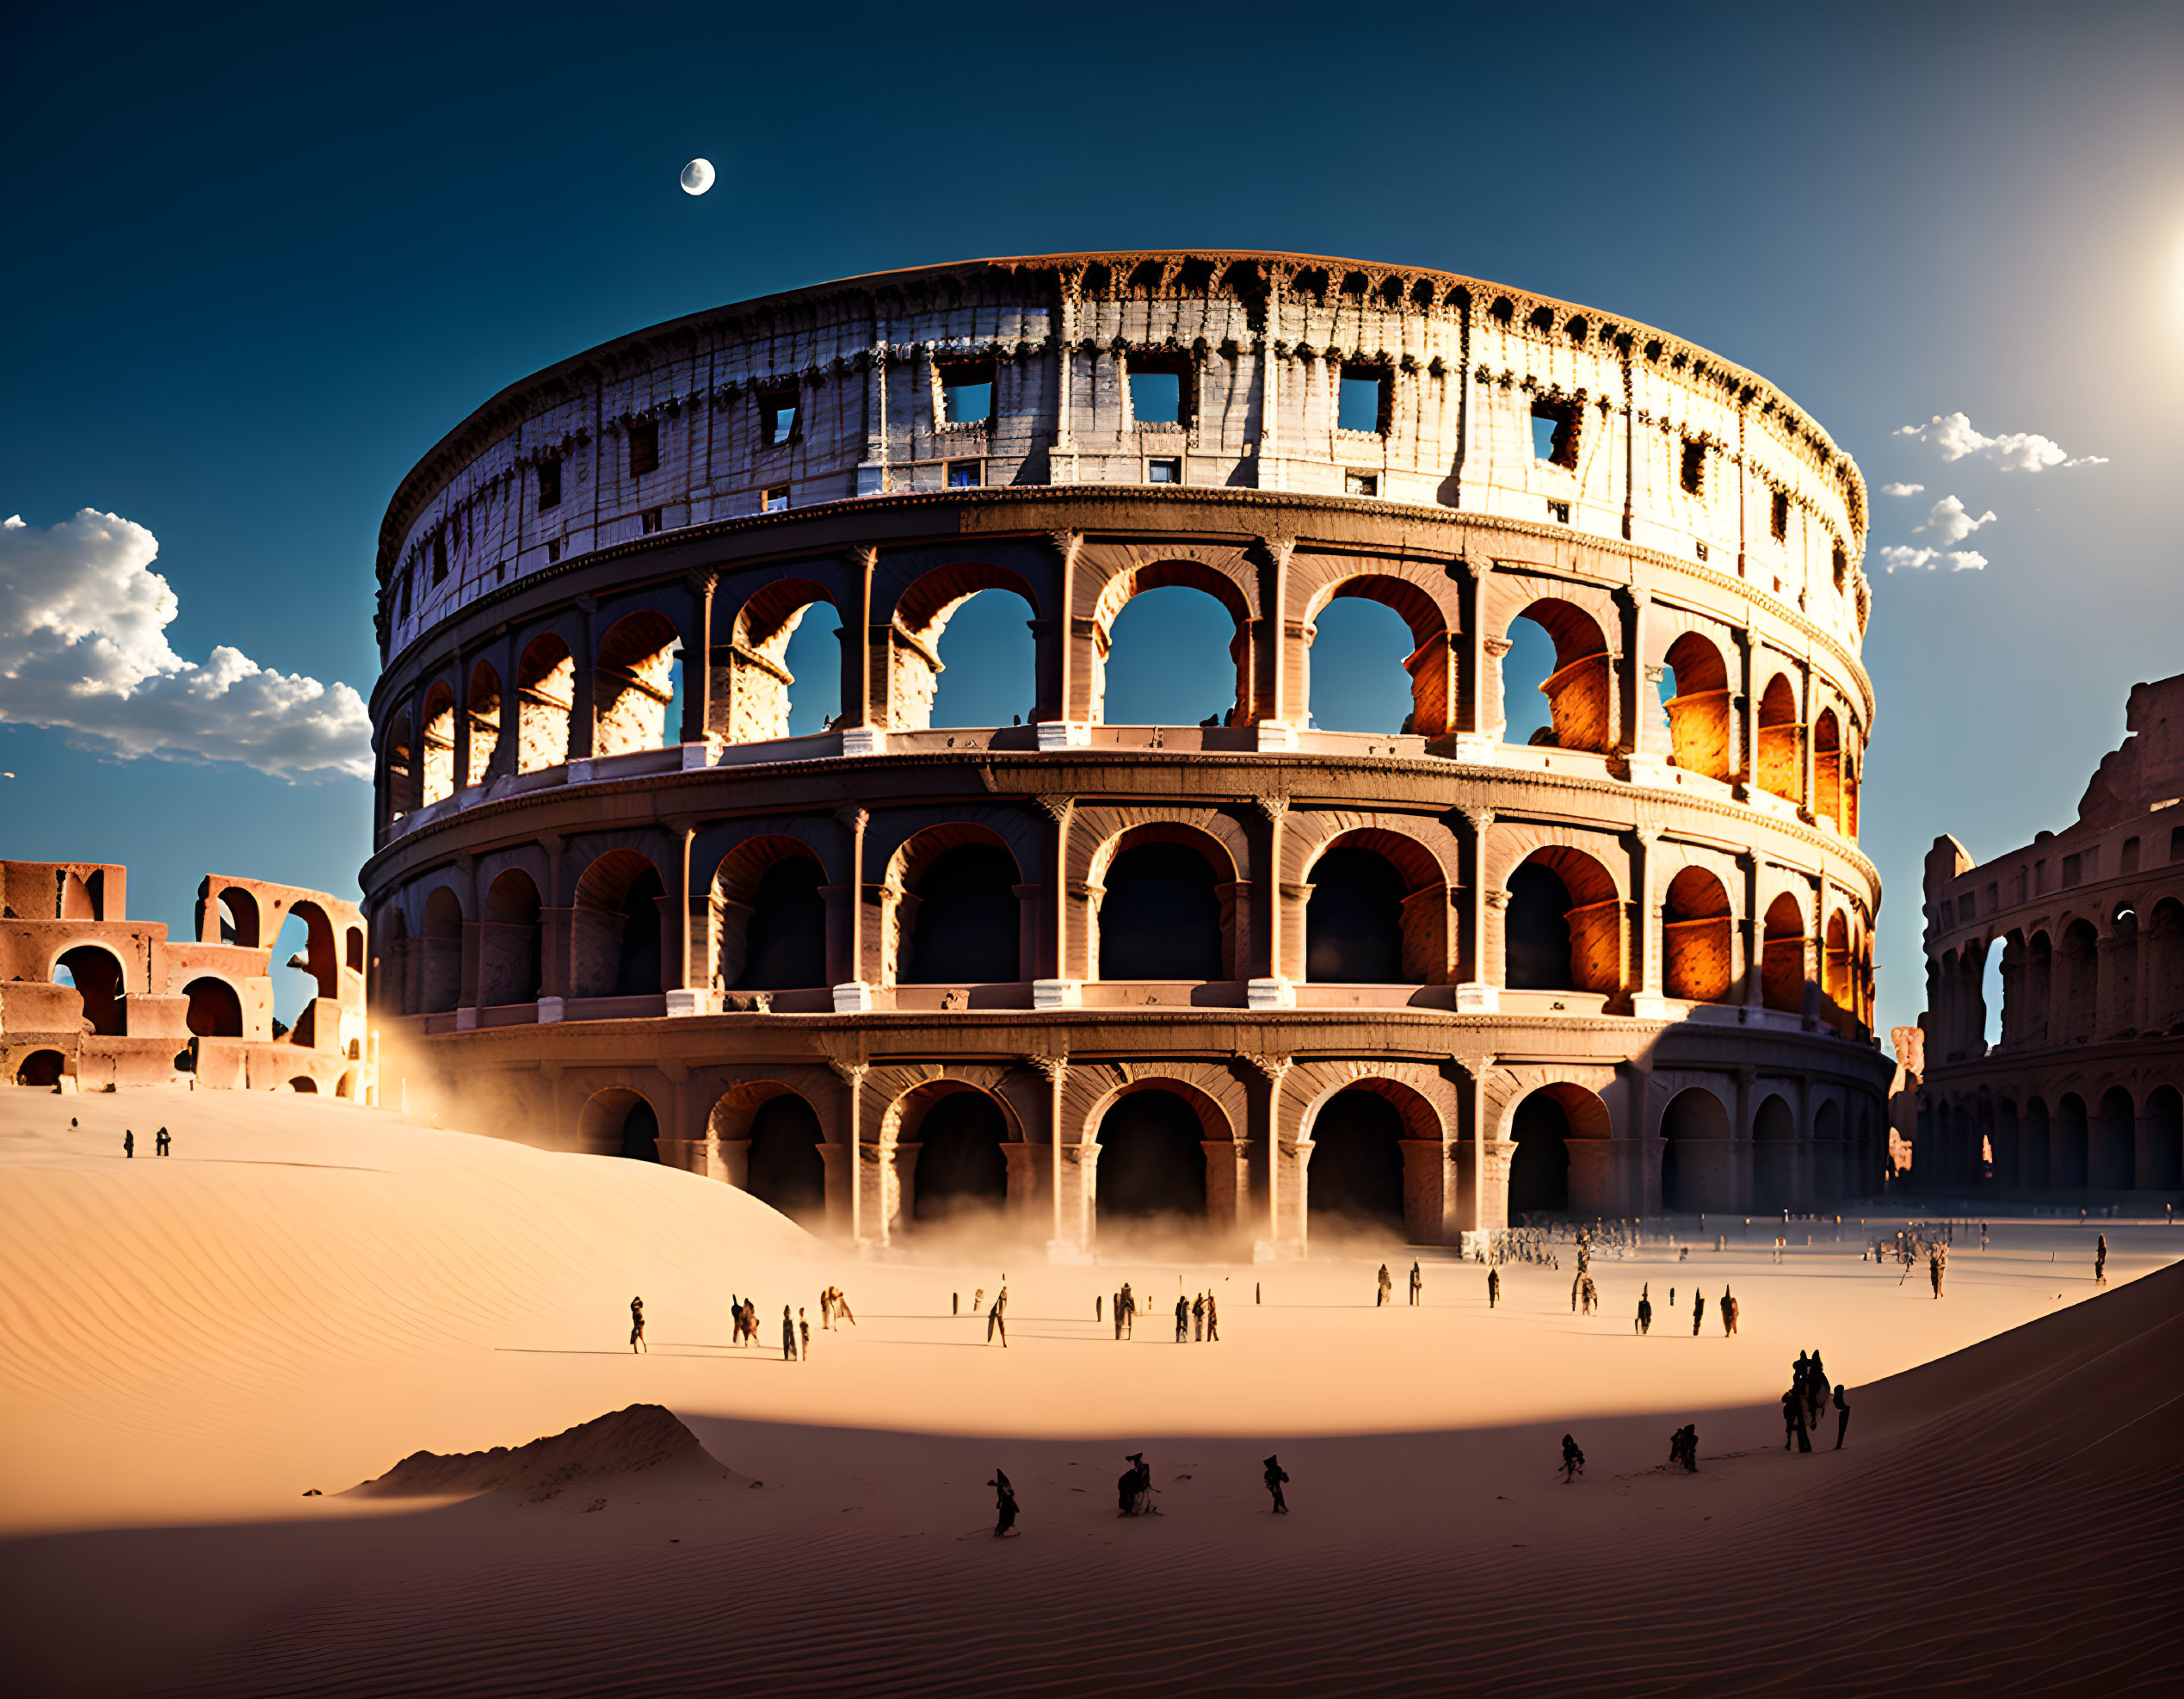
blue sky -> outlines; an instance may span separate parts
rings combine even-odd
[[[508,381],[618,332],[731,300],[844,275],[967,256],[1128,245],[1233,244],[1388,258],[1501,279],[1668,326],[1771,377],[1817,416],[1881,489],[1867,552],[1877,600],[1866,654],[1881,698],[1865,806],[1866,845],[1884,871],[1882,1021],[1909,1022],[1919,1007],[1919,857],[1943,830],[1984,856],[2066,822],[2093,765],[2119,738],[2128,685],[2184,670],[2184,585],[2177,540],[2184,425],[2169,398],[2184,376],[2184,10],[2172,5],[1379,8],[994,8],[560,7],[500,8],[29,9],[0,57],[0,156],[11,257],[0,269],[0,508],[28,528],[0,549],[0,856],[126,861],[137,912],[182,924],[203,871],[250,873],[352,893],[367,837],[368,788],[324,770],[375,673],[371,571],[377,525],[397,479],[444,430]],[[46,672],[25,664],[23,542],[90,507],[148,531],[176,609],[133,608],[108,660],[162,678],[107,721],[39,695]],[[1322,724],[1386,713],[1373,674],[1397,639],[1361,607],[1314,650]],[[1150,704],[1200,633],[1167,620],[1113,686]],[[1959,411],[1990,445],[1944,459],[1955,439],[1895,433]],[[686,197],[675,174],[694,154],[720,169],[710,195]],[[2005,470],[2042,457],[2028,435],[2106,463]],[[1885,571],[1883,549],[1940,549],[1934,564]],[[134,530],[100,541],[126,567]],[[164,741],[201,758],[126,754]],[[1186,690],[1163,718],[1209,711]]]

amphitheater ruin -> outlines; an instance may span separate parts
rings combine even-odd
[[[1928,1011],[1913,1176],[1924,1190],[2076,1203],[2184,1202],[2184,674],[2131,690],[2124,744],[2101,761],[2069,828],[1979,863],[1952,837],[1938,837],[1926,860],[1924,885]]]
[[[862,277],[718,309],[617,339],[512,386],[453,429],[395,492],[379,539],[376,848],[364,870],[374,1016],[503,1127],[558,1146],[656,1158],[751,1190],[832,1235],[882,1245],[973,1203],[1064,1255],[1133,1218],[1180,1215],[1213,1236],[1296,1255],[1317,1223],[1362,1219],[1426,1245],[1537,1214],[1819,1209],[1881,1187],[1890,1068],[1870,1035],[1877,873],[1857,847],[1860,777],[1875,706],[1864,669],[1866,489],[1855,465],[1785,394],[1712,353],[1620,317],[1428,269],[1274,254],[1190,250],[979,261]],[[1205,724],[1115,724],[1107,680],[1127,676],[1131,602],[1161,590],[1209,597],[1231,638],[1207,677]],[[1365,614],[1400,621],[1401,723],[1336,731],[1315,723],[1313,644],[1321,625]],[[1032,633],[1013,724],[935,725],[943,666],[978,661],[950,627],[978,596],[1008,602]],[[839,621],[839,682],[791,658]],[[1512,702],[1539,686],[1550,722],[1527,738]],[[1505,678],[1527,633],[1552,659]]]

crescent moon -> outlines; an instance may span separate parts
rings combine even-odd
[[[699,157],[688,162],[680,173],[681,188],[691,196],[701,195],[707,192],[715,181],[715,170],[710,161]]]

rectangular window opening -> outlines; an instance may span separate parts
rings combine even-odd
[[[1706,449],[1703,442],[1686,440],[1682,444],[1680,482],[1684,492],[1695,496],[1703,493],[1703,481],[1706,460]]]
[[[977,488],[984,485],[984,462],[978,460],[965,460],[947,463],[947,485],[952,488]]]
[[[550,564],[557,564],[560,560],[563,545],[561,539],[552,539],[547,541],[547,557]]]
[[[1703,541],[1695,542],[1696,559],[1701,561],[1708,560],[1709,555],[1708,545]]]
[[[629,474],[633,479],[657,470],[659,465],[659,432],[657,421],[647,421],[631,427],[629,441]]]
[[[1341,369],[1338,396],[1337,428],[1371,434],[1385,434],[1391,425],[1392,376],[1385,368],[1345,366]]]
[[[1188,356],[1160,352],[1132,352],[1126,356],[1126,379],[1132,422],[1139,425],[1183,427],[1190,422],[1194,400],[1191,363]]]
[[[992,417],[995,380],[995,361],[989,360],[949,362],[939,367],[942,423],[948,424],[967,424],[990,421]]]
[[[2141,840],[2137,837],[2131,837],[2125,841],[2120,852],[2119,872],[2123,874],[2135,873],[2140,869]]]
[[[1180,484],[1181,480],[1181,460],[1177,457],[1155,457],[1146,461],[1146,481],[1154,484]]]
[[[433,572],[435,584],[443,581],[447,574],[447,553],[445,531],[435,533],[432,549]]]
[[[2172,828],[2169,843],[2169,860],[2172,863],[2184,862],[2184,826]]]
[[[2064,857],[2062,864],[2062,887],[2066,889],[2075,887],[2081,882],[2082,875],[2082,854],[2073,854]]]
[[[1353,470],[1345,470],[1345,493],[1356,496],[1376,497],[1379,492],[1377,474]]]
[[[1568,524],[1571,522],[1571,504],[1565,500],[1549,499],[1546,503],[1547,512],[1552,520],[1560,523]]]
[[[538,508],[542,511],[557,507],[562,500],[562,463],[558,458],[541,461],[538,467]]]
[[[1542,398],[1533,400],[1531,411],[1534,458],[1574,471],[1578,464],[1578,441],[1580,431],[1580,411],[1576,402],[1553,398]]]
[[[661,508],[655,507],[643,510],[641,516],[641,530],[645,535],[659,532],[663,528],[663,511]]]
[[[787,510],[790,505],[790,487],[787,484],[768,487],[763,491],[762,511],[772,512]]]
[[[761,392],[758,399],[762,447],[769,448],[788,444],[799,440],[799,396],[794,389]]]
[[[1777,491],[1773,494],[1770,518],[1770,529],[1773,538],[1778,541],[1786,541],[1789,515],[1789,498],[1786,492]]]

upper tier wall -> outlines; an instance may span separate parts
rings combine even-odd
[[[1171,471],[1182,483],[1412,503],[1570,527],[1695,561],[1796,605],[1856,651],[1870,599],[1862,572],[1866,491],[1855,466],[1780,391],[1708,352],[1629,321],[1447,274],[1283,256],[1169,252],[985,261],[850,280],[698,315],[608,343],[510,387],[459,426],[404,479],[381,529],[378,633],[389,656],[483,593],[548,565],[644,535],[762,511],[771,492],[793,507],[945,486],[952,475],[985,485],[1148,483]],[[1131,414],[1130,373],[1174,371],[1185,399],[1180,423],[1140,423]],[[941,380],[990,361],[990,417],[967,423],[946,420]],[[1338,411],[1343,375],[1381,380],[1376,429],[1343,429]],[[761,440],[780,405],[794,406],[794,427],[777,446]],[[1533,447],[1537,417],[1564,426],[1546,456]],[[541,467],[558,466],[560,500],[544,505]]]

